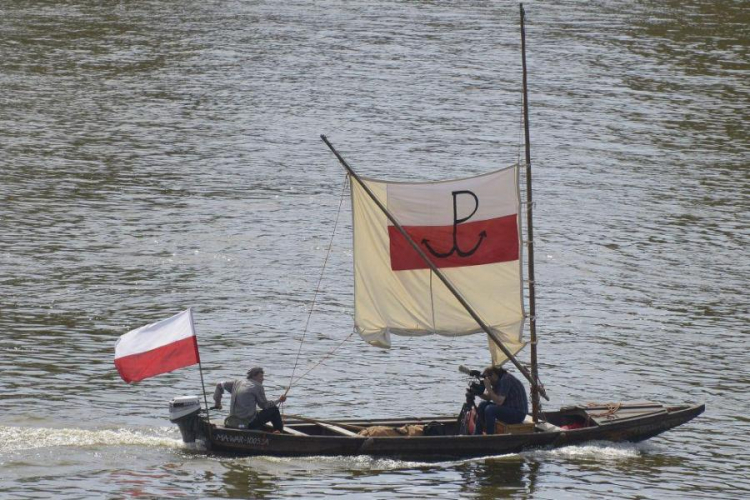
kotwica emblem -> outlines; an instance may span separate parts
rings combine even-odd
[[[473,192],[466,190],[452,191],[454,220],[453,225],[453,246],[448,252],[439,252],[431,247],[428,239],[424,238],[421,242],[434,257],[441,258],[446,258],[456,253],[461,257],[468,257],[475,253],[487,236],[486,231],[480,232],[478,240],[470,250],[462,250],[458,243],[457,232],[457,226],[462,223],[467,221],[475,214],[478,209],[479,205],[478,197]],[[458,213],[457,200],[459,195],[470,195],[474,200],[475,206],[473,211],[468,216],[458,219]]]

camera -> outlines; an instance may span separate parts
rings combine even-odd
[[[462,365],[458,367],[460,372],[475,378],[475,380],[470,381],[466,391],[467,402],[473,402],[474,398],[483,394],[485,390],[484,379],[481,372],[477,370],[472,370]]]
[[[485,384],[481,382],[477,382],[471,381],[467,389],[467,393],[471,394],[473,396],[478,396],[484,393],[485,389]]]

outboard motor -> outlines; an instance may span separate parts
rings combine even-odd
[[[184,443],[194,443],[199,431],[199,413],[201,408],[200,401],[198,396],[185,396],[172,399],[169,406],[170,416],[170,422],[178,424]]]

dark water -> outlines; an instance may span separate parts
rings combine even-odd
[[[748,309],[748,96],[748,7],[739,1],[669,1],[527,2],[541,372],[554,407],[571,403],[635,399],[707,403],[707,412],[694,422],[641,445],[593,445],[437,464],[359,458],[233,459],[210,457],[185,449],[166,417],[169,398],[201,391],[198,370],[191,367],[129,387],[119,379],[112,364],[114,340],[125,331],[193,306],[207,383],[237,375],[256,363],[266,366],[268,392],[275,396],[289,380],[339,208],[345,176],[318,136],[325,132],[361,174],[397,179],[443,179],[483,172],[515,162],[522,151],[518,5],[503,2],[17,1],[0,3],[0,496],[11,498],[159,497],[560,498],[745,498],[750,495]],[[341,347],[291,391],[286,411],[319,417],[445,414],[458,412],[465,382],[455,370],[460,363],[478,366],[488,361],[484,338],[398,339],[390,352],[372,348],[349,336],[352,328],[351,227],[346,198],[313,317],[303,343],[297,375]]]

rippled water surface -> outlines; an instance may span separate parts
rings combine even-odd
[[[242,373],[253,364],[266,366],[268,393],[276,396],[289,381],[341,202],[345,175],[318,135],[324,132],[361,174],[392,179],[443,179],[480,173],[513,163],[522,155],[518,6],[509,2],[286,1],[119,2],[21,0],[0,4],[0,475],[0,496],[11,498],[159,497],[358,498],[747,498],[750,424],[747,285],[750,277],[748,182],[748,30],[750,11],[739,1],[619,1],[527,3],[528,45],[541,374],[552,400],[545,407],[587,402],[636,399],[707,403],[701,418],[639,446],[607,443],[437,464],[363,458],[219,458],[185,448],[167,418],[167,403],[173,396],[201,392],[198,368],[188,368],[129,387],[118,378],[112,363],[114,342],[121,333],[193,306],[207,385]],[[477,366],[488,362],[484,338],[396,339],[393,350],[380,350],[348,337],[352,330],[351,229],[348,198],[344,198],[320,294],[301,349],[298,374],[336,351],[291,391],[285,411],[317,417],[376,417],[457,413],[466,383],[455,370],[460,363]]]

